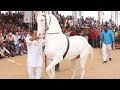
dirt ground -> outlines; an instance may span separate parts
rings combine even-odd
[[[102,64],[102,55],[100,55],[100,49],[94,49],[94,60],[89,60],[89,58],[86,64],[86,70],[85,79],[120,79],[120,51],[119,49],[113,50],[113,56],[112,61],[108,61],[108,63],[104,64]],[[28,79],[27,69],[26,67],[26,63],[27,55],[23,55],[25,56],[17,56],[8,58],[0,59],[0,79]],[[62,61],[60,64],[60,71],[58,72],[56,72],[56,78],[59,79],[70,79],[72,75],[71,65],[70,61]],[[48,77],[45,71],[45,69],[43,66],[43,79],[48,79]],[[80,78],[80,68],[77,73],[75,78],[78,79]],[[15,63],[11,61],[15,61],[16,63]],[[16,64],[17,62],[19,64]]]

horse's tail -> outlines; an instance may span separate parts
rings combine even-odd
[[[91,45],[89,43],[90,53],[90,59],[93,60],[93,49]]]
[[[91,60],[89,64],[90,65],[90,69],[93,70],[94,69],[93,64],[93,58],[94,60],[93,55],[94,54],[92,46],[89,44],[90,52],[90,54],[89,55]]]

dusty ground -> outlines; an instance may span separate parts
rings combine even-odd
[[[113,50],[113,60],[108,62],[109,63],[103,64],[102,63],[102,56],[100,54],[100,49],[94,49],[94,59],[93,61],[88,59],[88,60],[86,64],[86,70],[85,79],[120,79],[120,52],[119,48],[118,50]],[[25,56],[20,56],[10,57],[8,61],[8,58],[7,58],[3,59],[0,59],[0,79],[28,79],[28,77],[26,67],[26,63],[27,55],[23,55]],[[72,74],[71,67],[71,63],[68,61],[64,61],[60,63],[60,70],[62,71],[56,72],[56,78],[59,79],[68,79],[70,78]],[[43,68],[43,79],[48,79],[48,78],[45,72],[45,68]],[[79,70],[76,75],[76,79],[79,79],[80,75],[80,70]],[[13,60],[14,61],[20,64],[22,65],[20,65],[16,64],[10,61],[11,60]]]

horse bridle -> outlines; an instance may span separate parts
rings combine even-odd
[[[49,28],[46,27],[48,27],[47,24],[46,19],[46,15],[42,15],[44,18],[45,16],[45,31],[43,39],[44,38],[45,40],[45,35],[47,31]],[[41,42],[36,42],[35,46],[36,46]],[[49,26],[51,22],[51,16],[50,19]]]
[[[45,17],[45,33],[43,34],[58,34],[62,32],[52,33],[47,33],[48,28],[49,30],[46,19],[46,15],[41,15]],[[49,24],[50,27],[51,21],[51,16],[49,15],[50,19]]]
[[[68,44],[67,47],[66,51],[63,56],[63,60],[64,59],[68,52],[70,44],[68,37],[66,35],[67,41],[68,43],[66,44]],[[62,32],[54,33],[46,33],[49,28],[47,30],[47,25],[46,18],[46,14],[45,17],[45,34],[58,34]],[[49,26],[51,23],[51,17],[50,15],[50,19]]]
[[[46,19],[46,15],[41,15],[45,17],[45,29],[44,38],[45,40],[45,34],[58,34],[62,32],[54,33],[47,33],[48,28],[49,29],[47,25]],[[66,51],[63,56],[63,60],[64,59],[68,52],[70,44],[68,37],[66,36],[68,44],[67,47]],[[50,27],[51,21],[51,16],[49,14],[50,18],[49,25]],[[38,44],[39,44],[39,43],[38,42]]]

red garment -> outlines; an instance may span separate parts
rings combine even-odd
[[[25,41],[24,44],[24,48],[27,52],[27,46]]]
[[[67,32],[71,32],[71,28],[67,28],[66,31]]]
[[[71,31],[70,36],[75,36],[76,34],[76,32],[75,31]]]
[[[94,39],[98,39],[98,35],[99,36],[97,31],[95,30],[93,30],[92,33],[92,38]]]
[[[88,37],[90,40],[92,37],[92,28],[89,32]]]

